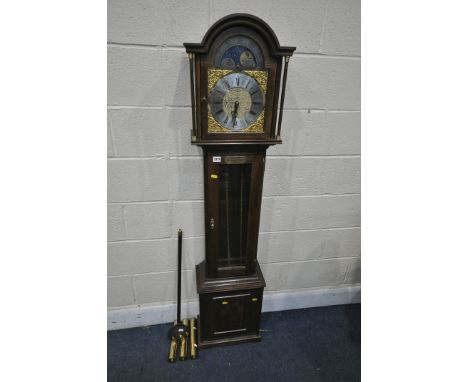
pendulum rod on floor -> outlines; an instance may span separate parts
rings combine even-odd
[[[177,303],[177,323],[180,324],[181,322],[180,314],[181,312],[181,276],[182,258],[181,260],[182,254],[182,232],[179,228],[178,235],[178,276]]]

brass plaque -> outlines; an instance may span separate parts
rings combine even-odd
[[[225,156],[224,161],[227,164],[243,164],[247,162],[247,157],[243,156]]]

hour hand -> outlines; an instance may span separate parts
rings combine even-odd
[[[232,111],[233,127],[236,126],[237,110],[238,112],[239,103],[237,100],[234,105],[234,110]]]

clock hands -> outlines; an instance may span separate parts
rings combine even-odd
[[[237,122],[237,116],[239,104],[239,101],[235,101],[234,106],[234,110],[232,111],[233,127],[235,127]]]

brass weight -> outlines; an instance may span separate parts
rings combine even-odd
[[[173,337],[171,340],[168,358],[169,362],[173,363],[174,362],[176,361],[177,346],[177,342],[176,338]],[[174,321],[174,326],[177,322],[178,321]]]
[[[187,342],[188,340],[186,336],[183,336],[181,339],[180,351],[179,358],[182,361],[186,359],[187,357]],[[188,327],[189,323],[188,319],[184,319],[182,322],[185,327]]]
[[[196,326],[196,322],[195,318],[191,318],[190,321],[190,355],[191,359],[196,359],[197,356],[196,351],[196,336],[195,331],[196,329],[195,324]]]

